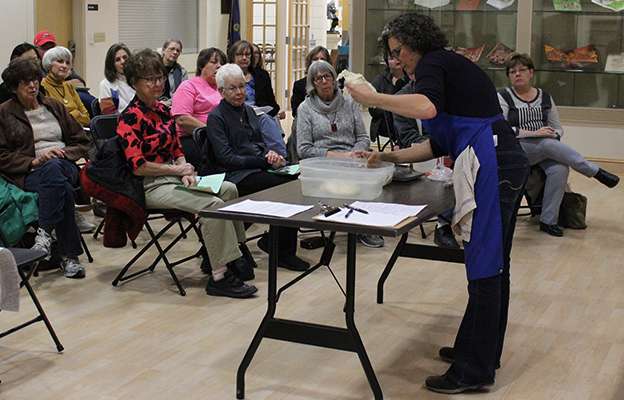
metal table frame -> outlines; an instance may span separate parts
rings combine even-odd
[[[266,338],[357,353],[376,400],[383,400],[383,393],[355,323],[356,234],[376,234],[393,237],[402,236],[378,283],[378,300],[383,298],[383,286],[398,257],[409,257],[444,260],[459,260],[459,254],[430,246],[406,244],[407,236],[410,230],[452,206],[453,200],[452,190],[439,183],[424,180],[409,184],[389,184],[377,201],[411,204],[428,204],[427,208],[416,217],[411,219],[397,227],[384,228],[323,222],[313,219],[319,212],[318,206],[287,219],[251,214],[233,213],[214,209],[202,210],[200,214],[205,217],[269,224],[268,302],[267,310],[237,371],[236,399],[245,399],[245,374],[262,340]],[[278,289],[277,284],[278,249],[278,226],[308,228],[347,233],[346,285],[344,310],[346,327],[329,326],[294,320],[276,318],[275,314],[280,295],[287,289],[322,266],[329,266],[334,248],[333,241],[326,247],[319,263]],[[337,206],[349,200],[341,199],[322,199],[302,196],[299,181],[295,181],[228,202],[226,206],[246,199],[279,201],[291,203],[316,205],[319,200]]]

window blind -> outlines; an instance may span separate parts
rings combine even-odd
[[[119,0],[119,40],[124,43],[132,50],[147,48],[160,49],[164,41],[170,38],[180,39],[183,44],[183,53],[198,53],[198,13],[199,9],[198,0]]]

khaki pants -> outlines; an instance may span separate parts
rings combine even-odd
[[[144,183],[146,207],[151,208],[175,209],[195,214],[203,209],[221,205],[226,201],[238,198],[237,186],[225,180],[218,195],[194,191],[176,189],[177,185],[182,187],[181,178],[173,176],[161,176],[159,177],[144,177]],[[245,241],[245,231],[242,223],[218,219],[211,219],[200,217],[199,219],[201,232],[204,240],[209,258],[213,268],[220,267],[242,256],[237,243]]]

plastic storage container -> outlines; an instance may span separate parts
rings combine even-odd
[[[339,159],[320,157],[300,160],[302,191],[305,196],[336,198],[367,200],[372,200],[381,194],[383,186],[391,181],[394,169],[394,164],[386,162],[381,162],[378,167],[367,167],[366,159]]]

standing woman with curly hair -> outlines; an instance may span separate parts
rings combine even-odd
[[[371,163],[380,160],[396,162],[422,161],[449,154],[455,161],[454,184],[456,204],[452,223],[460,228],[463,236],[469,295],[468,304],[453,347],[443,347],[439,353],[443,360],[451,362],[451,366],[445,374],[427,378],[426,387],[433,391],[452,394],[494,385],[495,369],[499,366],[506,326],[509,297],[509,272],[510,254],[516,215],[528,172],[528,160],[511,128],[503,118],[494,85],[482,70],[464,57],[444,49],[447,44],[445,36],[431,18],[420,14],[412,13],[399,16],[389,22],[382,34],[387,53],[399,60],[408,74],[415,74],[413,94],[394,95],[375,93],[363,84],[347,85],[355,101],[415,119],[421,119],[431,139],[402,150],[383,153],[365,153]]]

